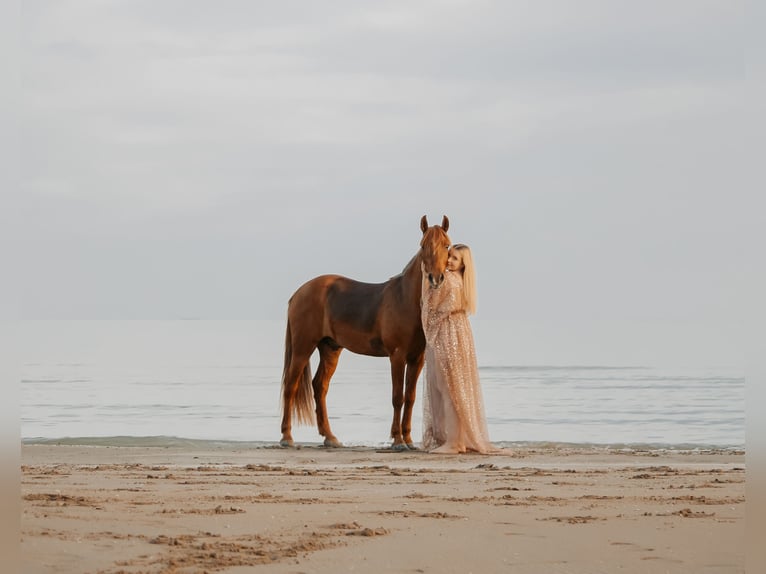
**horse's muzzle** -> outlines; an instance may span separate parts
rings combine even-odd
[[[438,278],[435,278],[433,274],[429,273],[428,275],[428,279],[430,287],[435,289],[439,288],[442,284],[444,280],[444,273],[440,274]]]

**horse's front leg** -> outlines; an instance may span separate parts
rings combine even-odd
[[[407,362],[406,373],[406,382],[404,404],[404,409],[402,415],[402,421],[401,425],[403,440],[407,447],[412,450],[418,449],[414,444],[411,437],[412,423],[412,417],[416,395],[416,386],[418,378],[422,370],[424,362],[424,354],[421,355]]]
[[[401,416],[404,399],[404,391],[405,357],[400,353],[396,352],[390,356],[391,367],[392,389],[392,403],[394,412],[390,435],[393,440],[392,448],[395,450],[408,450],[402,434]]]

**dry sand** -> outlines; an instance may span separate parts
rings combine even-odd
[[[212,572],[327,573],[334,572],[469,573],[744,573],[745,555],[745,454],[719,451],[685,452],[627,452],[601,449],[523,448],[501,455],[432,455],[422,452],[397,453],[366,448],[325,449],[321,447],[228,449],[148,448],[23,445],[22,452],[21,562],[25,573],[191,573]]]

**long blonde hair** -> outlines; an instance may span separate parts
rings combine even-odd
[[[475,268],[471,250],[466,244],[455,244],[450,248],[457,250],[461,253],[463,268],[462,276],[463,286],[463,302],[465,310],[469,314],[476,314],[477,300],[476,279]]]

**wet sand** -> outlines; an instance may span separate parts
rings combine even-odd
[[[473,573],[744,573],[745,557],[745,454],[727,451],[627,451],[592,448],[522,448],[500,455],[433,455],[418,451],[402,453],[366,448],[325,449],[314,445],[296,449],[264,448],[243,449],[24,445],[22,451],[21,563],[24,573],[328,573],[332,572]]]

